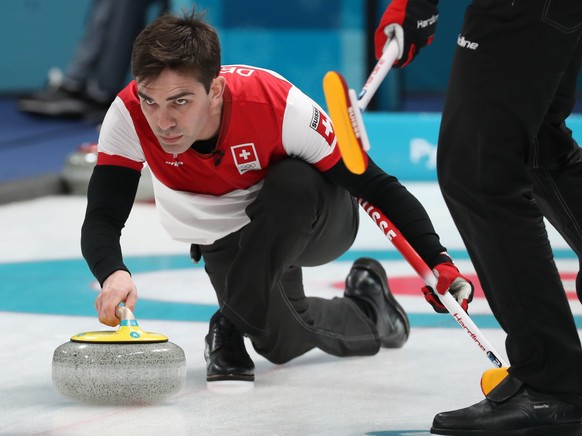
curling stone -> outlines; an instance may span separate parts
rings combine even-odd
[[[116,312],[121,321],[117,331],[102,331],[81,333],[71,337],[69,342],[58,347],[54,352],[52,364],[52,381],[57,391],[67,397],[87,403],[108,405],[149,404],[165,400],[177,394],[183,389],[186,379],[186,365],[184,352],[180,347],[170,342],[166,336],[141,330],[132,312],[127,307],[119,306]]]

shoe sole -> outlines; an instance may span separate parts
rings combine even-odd
[[[410,331],[410,326],[408,317],[406,313],[399,303],[396,300],[389,288],[387,276],[383,268],[378,268],[378,264],[376,260],[365,258],[357,259],[351,268],[356,268],[356,267],[368,270],[377,275],[380,279],[384,291],[384,296],[388,301],[396,310],[404,321],[406,336],[406,340],[408,339]]]
[[[227,394],[246,392],[250,391],[254,389],[254,382],[243,381],[239,380],[225,380],[219,381],[207,382],[207,390],[220,393],[229,393]]]
[[[255,378],[254,374],[247,375],[243,374],[218,374],[216,375],[207,375],[207,382],[230,381],[254,382]]]
[[[577,423],[555,425],[541,426],[533,428],[502,431],[496,430],[458,430],[431,428],[431,434],[455,436],[541,436],[582,436],[582,422]]]

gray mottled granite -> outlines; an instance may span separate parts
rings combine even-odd
[[[84,343],[71,341],[60,346],[53,352],[52,373],[53,384],[57,391],[70,398],[88,403],[112,405],[156,403],[168,399],[177,394],[183,389],[186,379],[186,364],[184,352],[180,347],[170,342],[154,343],[130,343],[126,344]]]

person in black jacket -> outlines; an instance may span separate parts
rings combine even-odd
[[[510,362],[509,376],[486,396],[485,400],[468,408],[439,414],[434,419],[432,432],[438,434],[508,434],[582,434],[582,350],[578,333],[552,253],[543,218],[548,218],[580,258],[582,251],[582,162],[580,150],[565,122],[575,103],[576,81],[582,62],[582,3],[577,1],[525,0],[474,0],[467,9],[456,47],[438,141],[437,166],[439,182],[447,204],[465,243],[495,317],[507,334],[506,347]],[[376,32],[376,55],[380,55],[388,37],[398,39],[403,55],[395,66],[402,67],[411,62],[421,48],[432,40],[438,16],[436,0],[393,0],[387,9]],[[579,274],[575,285],[582,300],[582,281]]]

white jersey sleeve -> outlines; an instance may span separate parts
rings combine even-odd
[[[100,130],[98,147],[99,151],[114,156],[120,156],[136,162],[145,162],[145,156],[139,140],[133,120],[129,112],[120,97],[117,97],[112,104],[105,117]]]
[[[284,116],[282,134],[283,147],[290,156],[298,157],[316,166],[320,163],[327,162],[332,155],[337,154],[336,148],[337,142],[330,117],[325,112],[319,105],[293,85],[289,92]]]

